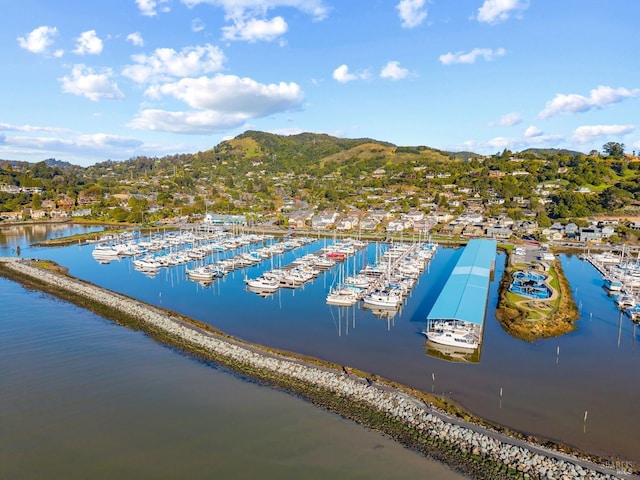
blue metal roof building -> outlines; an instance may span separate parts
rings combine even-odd
[[[427,322],[450,321],[458,321],[471,323],[483,327],[491,272],[494,266],[496,254],[496,240],[472,239],[468,243],[427,317]]]

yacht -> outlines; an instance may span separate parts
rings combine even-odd
[[[262,275],[253,279],[245,278],[245,284],[249,287],[254,290],[267,291],[276,291],[280,287],[280,283],[277,279],[266,277]]]
[[[439,344],[469,349],[473,350],[478,348],[479,344],[474,335],[473,329],[461,323],[448,323],[442,323],[432,324],[430,328],[421,332],[426,336],[429,341]]]
[[[96,259],[120,259],[120,251],[113,245],[105,245],[101,244],[95,246],[92,252],[92,256]]]
[[[402,301],[402,295],[394,291],[384,290],[380,290],[370,293],[365,296],[363,300],[365,304],[371,305],[376,307],[389,308],[398,308]]]
[[[343,306],[350,306],[355,304],[358,300],[360,289],[354,288],[347,285],[343,285],[331,289],[326,299],[327,304]]]

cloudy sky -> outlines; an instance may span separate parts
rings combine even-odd
[[[610,141],[624,142],[627,151],[640,150],[640,2],[631,0],[78,0],[24,0],[5,2],[0,17],[0,57],[4,66],[0,81],[0,159],[39,161],[51,157],[86,166],[106,159],[125,160],[137,155],[157,156],[206,150],[249,129],[285,134],[316,132],[351,138],[368,137],[405,146],[423,145],[448,150],[469,150],[485,154],[536,147],[568,148],[588,152]]]

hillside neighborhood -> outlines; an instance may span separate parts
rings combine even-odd
[[[499,240],[520,239],[578,244],[636,242],[640,233],[640,161],[635,153],[622,155],[619,148],[585,154],[560,150],[512,152],[506,150],[491,156],[444,152],[424,147],[399,147],[369,139],[340,139],[325,135],[305,134],[287,137],[257,132],[248,132],[209,151],[158,158],[137,157],[125,162],[108,161],[85,168],[54,160],[32,164],[16,161],[0,161],[0,222],[74,220],[152,225],[201,222],[206,218],[215,223],[233,222],[249,226],[268,225],[285,229],[401,237],[428,234],[457,238],[485,237]]]

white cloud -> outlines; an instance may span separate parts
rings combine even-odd
[[[131,57],[135,64],[124,67],[122,74],[138,83],[143,83],[178,77],[194,76],[217,71],[221,69],[225,58],[223,53],[218,47],[207,44],[203,46],[191,46],[183,48],[179,53],[170,48],[158,48],[150,55],[138,54]]]
[[[492,147],[490,148],[498,149],[502,150],[506,148],[512,147],[515,141],[515,139],[504,137],[495,137],[487,142],[487,146]]]
[[[160,5],[163,12],[169,12],[169,6],[161,6],[169,1],[167,0],[135,0],[138,7],[142,15],[149,16],[157,16],[157,9]]]
[[[473,64],[479,56],[488,61],[490,61],[498,57],[504,56],[507,51],[503,48],[499,48],[495,50],[486,48],[476,48],[467,53],[461,52],[453,53],[449,52],[440,56],[439,58],[440,62],[446,65],[455,64]]]
[[[141,47],[144,45],[144,41],[140,33],[138,32],[134,32],[127,35],[126,39],[130,42],[135,46],[137,46]]]
[[[258,16],[264,16],[269,10],[281,7],[291,7],[313,16],[315,20],[322,20],[327,17],[329,9],[323,0],[182,0],[183,3],[189,7],[193,7],[200,4],[207,4],[221,8],[225,11],[226,19],[237,18],[254,18]]]
[[[506,20],[514,13],[518,14],[521,11],[527,9],[529,5],[528,0],[485,0],[482,6],[478,10],[476,19],[479,21],[493,25]]]
[[[538,135],[530,137],[496,137],[487,141],[482,142],[480,141],[470,140],[448,147],[447,150],[457,151],[461,150],[472,151],[487,154],[494,153],[505,149],[514,150],[520,150],[533,147],[560,147],[564,141],[563,135]]]
[[[191,30],[196,33],[201,31],[205,29],[206,27],[203,21],[199,18],[196,18],[192,20],[191,25]]]
[[[367,71],[363,71],[358,73],[350,73],[347,65],[343,64],[335,69],[332,75],[334,79],[340,83],[346,83],[351,81],[358,80],[368,79],[370,75]]]
[[[511,112],[502,116],[495,124],[501,126],[513,126],[518,124],[522,122],[521,115],[517,112]]]
[[[299,108],[302,103],[303,93],[299,86],[295,83],[261,84],[252,79],[229,75],[219,74],[213,77],[184,78],[176,82],[149,87],[145,94],[152,98],[159,98],[164,95],[179,99],[195,109],[210,110],[227,114],[241,113],[252,118],[266,116],[283,111]]]
[[[629,90],[625,88],[613,88],[609,86],[600,86],[590,91],[589,97],[577,94],[557,94],[551,101],[547,102],[545,108],[539,115],[540,118],[547,118],[560,113],[575,113],[584,112],[596,108],[601,108],[611,104],[620,102],[625,99],[632,98],[640,96],[640,89]]]
[[[542,130],[541,130],[535,126],[531,125],[525,130],[524,134],[526,138],[539,137],[543,134]]]
[[[408,69],[400,67],[398,61],[389,61],[381,71],[380,76],[383,78],[387,78],[395,80],[403,79],[409,75]]]
[[[302,104],[303,94],[299,86],[295,83],[261,84],[252,79],[219,74],[214,77],[184,78],[176,82],[152,86],[144,93],[154,100],[167,95],[184,102],[195,110],[189,111],[169,111],[158,109],[147,109],[140,112],[128,125],[133,128],[191,134],[200,134],[226,130],[241,126],[249,120],[299,108]]]
[[[612,136],[621,136],[632,132],[636,129],[635,125],[593,125],[591,126],[582,126],[577,128],[574,132],[572,140],[578,143],[587,143],[601,137]]]
[[[29,132],[27,133],[35,132],[58,133],[67,133],[71,131],[65,128],[53,127],[48,127],[28,125],[23,125],[19,126],[6,123],[0,123],[0,131],[10,131]]]
[[[287,31],[288,27],[286,22],[282,17],[278,16],[270,20],[250,19],[246,21],[241,19],[236,20],[232,26],[222,27],[223,39],[233,41],[245,41],[252,43],[259,41],[271,41],[281,36]]]
[[[76,40],[76,48],[73,52],[79,55],[91,54],[95,55],[101,53],[103,49],[103,45],[102,41],[96,34],[96,30],[90,30],[82,33]]]
[[[32,149],[41,151],[45,154],[51,155],[52,152],[60,153],[100,155],[103,158],[113,152],[124,149],[130,152],[129,155],[133,154],[135,149],[141,146],[142,142],[134,138],[101,133],[73,136],[68,138],[60,137],[46,137],[16,136],[6,137],[6,144],[15,147],[22,149]]]
[[[73,68],[70,76],[61,77],[62,88],[63,92],[86,97],[93,101],[97,101],[101,99],[123,99],[124,96],[115,83],[111,81],[112,73],[110,69],[105,69],[100,73],[95,72],[93,69],[81,64],[77,64]]]
[[[399,11],[399,15],[402,21],[401,27],[405,28],[413,28],[421,24],[427,18],[427,10],[425,7],[425,0],[402,0],[396,5],[396,9]]]
[[[36,28],[24,37],[18,37],[19,46],[33,53],[45,53],[49,46],[53,45],[54,37],[57,35],[58,31],[56,27],[45,26],[41,26]]]
[[[128,125],[130,128],[155,131],[161,131],[185,134],[206,134],[223,131],[242,126],[250,117],[240,114],[229,114],[213,111],[199,111],[175,112],[153,109],[148,109],[140,112]]]
[[[561,135],[544,135],[540,134],[533,136],[527,137],[526,134],[524,138],[520,137],[496,137],[486,142],[486,146],[492,148],[501,150],[505,148],[512,150],[518,150],[540,146],[558,146],[565,138]]]
[[[250,42],[263,41],[272,41],[283,35],[289,28],[283,16],[277,16],[271,19],[267,18],[269,11],[277,8],[286,7],[293,8],[310,15],[317,21],[325,19],[329,10],[325,4],[324,0],[181,0],[187,7],[193,7],[200,4],[207,4],[223,9],[225,16],[225,20],[232,24],[222,28],[222,34],[224,39],[232,41],[246,41]]]

